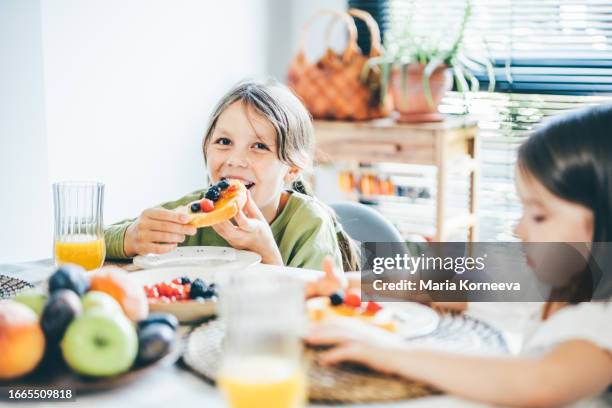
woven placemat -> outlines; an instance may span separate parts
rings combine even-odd
[[[5,275],[0,274],[0,300],[7,299],[11,298],[23,290],[35,286],[28,282],[23,280]]]
[[[374,372],[366,368],[351,364],[345,364],[338,366],[323,366],[318,363],[316,350],[306,349],[306,358],[308,365],[308,391],[309,399],[314,402],[337,403],[358,403],[391,401],[415,398],[436,394],[436,391],[422,384]],[[450,351],[507,353],[507,347],[504,339],[500,332],[483,322],[464,315],[443,315],[437,329],[429,335],[407,341],[422,344],[435,344],[436,348]],[[194,329],[188,339],[183,361],[186,366],[207,380],[214,383],[222,354],[222,342],[224,334],[224,324],[218,320],[211,320]]]

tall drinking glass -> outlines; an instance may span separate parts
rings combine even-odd
[[[103,202],[104,184],[96,182],[62,182],[53,184],[54,208],[54,256],[56,265],[67,263],[79,264],[87,270],[92,270],[101,267],[105,258],[105,248],[103,228]]]
[[[304,406],[306,398],[306,379],[303,361],[301,336],[305,325],[304,292],[303,284],[294,277],[245,272],[236,274],[221,286],[221,317],[226,323],[226,336],[224,340],[224,355],[218,378],[218,383],[229,406],[233,408],[295,408]]]

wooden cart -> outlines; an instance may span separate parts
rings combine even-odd
[[[472,242],[478,240],[477,200],[476,196],[479,168],[477,160],[478,149],[477,136],[477,127],[475,121],[464,117],[450,117],[441,122],[416,124],[399,124],[390,119],[362,122],[314,121],[318,163],[327,163],[340,161],[366,163],[394,163],[432,165],[437,167],[437,188],[434,241],[444,241],[448,239],[449,234],[461,228],[468,228],[468,240]],[[453,159],[466,155],[470,158],[467,162],[470,186],[468,210],[466,215],[447,218],[446,209],[446,192],[448,185],[449,164]]]

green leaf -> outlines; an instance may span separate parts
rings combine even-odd
[[[389,79],[390,75],[391,69],[392,64],[388,63],[385,63],[380,66],[381,68],[381,95],[380,100],[381,106],[385,106],[387,96]]]
[[[425,97],[429,106],[434,107],[433,97],[432,96],[430,82],[431,75],[433,74],[436,69],[444,64],[444,58],[437,58],[432,60],[428,63],[424,69],[423,74],[423,88]]]
[[[466,69],[463,71],[465,75],[470,81],[470,91],[473,92],[478,92],[480,88],[480,84],[477,78],[469,69]]]
[[[486,68],[488,79],[489,81],[488,92],[493,92],[496,82],[495,74],[493,64],[489,58],[482,58],[478,56],[470,56],[469,58],[474,61],[482,65]]]
[[[455,78],[457,81],[457,87],[459,91],[463,93],[467,91],[468,90],[468,86],[463,69],[462,65],[457,61],[456,60],[453,64],[453,70]]]
[[[401,71],[400,78],[402,97],[402,98],[405,103],[407,99],[408,89],[408,79],[407,81],[408,73],[408,66],[409,65],[405,64],[401,66]]]

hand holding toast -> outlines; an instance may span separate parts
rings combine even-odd
[[[127,228],[124,239],[124,252],[126,256],[131,257],[137,255],[142,255],[150,253],[159,254],[168,252],[176,248],[178,243],[183,242],[188,234],[190,236],[196,234],[196,227],[187,224],[191,218],[187,215],[162,208],[152,208],[143,211],[139,218]]]
[[[228,220],[213,225],[212,228],[234,248],[248,250],[258,253],[262,256],[262,263],[277,265],[283,265],[282,258],[271,229],[268,223],[249,193],[243,209],[239,210],[234,218],[235,224]]]

